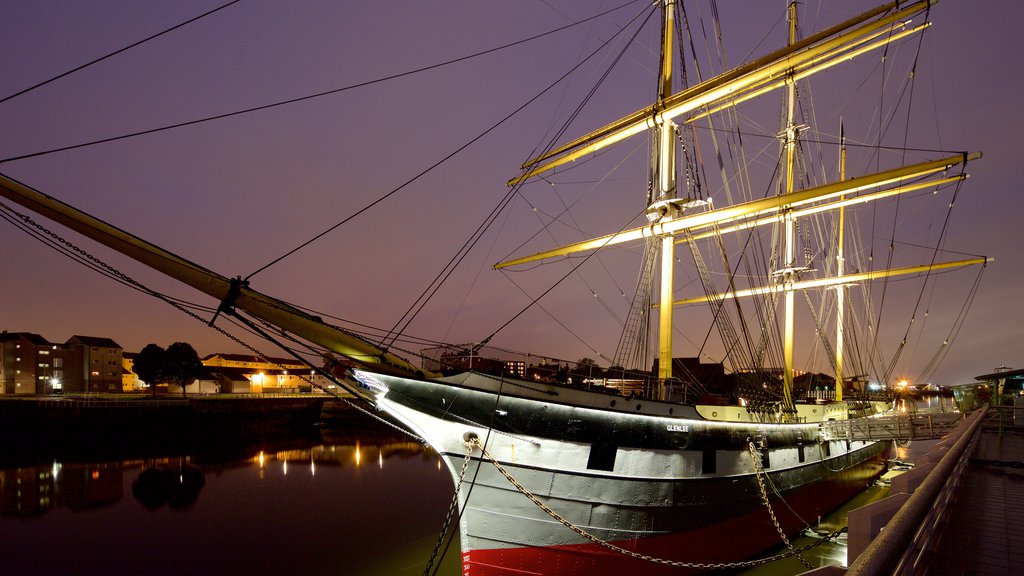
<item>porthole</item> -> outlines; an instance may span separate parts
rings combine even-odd
[[[613,407],[616,405],[617,401],[615,400],[611,400],[610,402],[610,406]]]
[[[717,417],[718,415],[718,413],[716,412],[712,412],[712,417]]]
[[[641,406],[639,403],[636,407],[636,411],[641,411]]]

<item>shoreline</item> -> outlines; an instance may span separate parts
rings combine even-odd
[[[339,400],[326,396],[250,397],[153,397],[88,398],[47,396],[0,398],[0,437],[6,439],[0,453],[0,467],[45,463],[55,459],[65,461],[100,461],[113,457],[144,457],[151,454],[201,455],[208,459],[221,459],[246,450],[277,444],[320,442],[322,431],[356,430],[374,433],[381,425]]]

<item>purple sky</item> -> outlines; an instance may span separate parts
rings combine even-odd
[[[0,164],[0,171],[226,276],[244,276],[398,186],[474,137],[540,91],[642,9],[638,3],[596,23],[448,67],[296,104],[161,133]],[[502,2],[358,2],[246,0],[219,13],[0,105],[0,158],[8,158],[312,94],[456,58],[550,30],[620,3],[577,0]],[[1000,365],[1019,367],[1024,363],[1024,306],[1018,304],[1024,281],[1016,150],[1024,126],[1015,102],[1024,89],[1018,58],[1024,48],[1017,26],[1024,18],[1024,4],[1008,1],[979,3],[948,0],[935,6],[914,85],[909,147],[984,151],[958,197],[945,240],[947,249],[997,258],[985,272],[970,314],[934,379],[939,384],[965,382]],[[327,237],[252,278],[255,289],[349,320],[390,328],[505,193],[504,182],[567,114],[612,58],[607,55],[454,159]],[[132,352],[151,342],[189,341],[201,353],[242,351],[235,343],[165,304],[86,270],[0,220],[4,273],[0,288],[0,329],[35,332],[60,343],[75,334],[110,337]],[[0,10],[1,98],[211,9],[222,2],[41,1],[6,2]],[[486,337],[527,303],[511,279],[536,296],[566,265],[545,267],[535,280],[520,272],[502,275],[489,267],[539,230],[539,218],[520,197],[500,223],[501,235],[488,234],[409,330],[413,335],[466,343]],[[633,286],[635,270],[607,273],[635,255],[635,250],[604,256],[541,301],[565,327],[534,308],[495,337],[496,345],[571,359],[613,355],[619,331],[607,308],[624,317],[626,304],[617,290]],[[542,212],[557,213],[562,203],[579,202],[576,224],[590,235],[612,232],[640,209],[646,175],[647,142],[640,138],[607,155],[604,169],[566,173],[552,186],[536,182],[522,191]],[[825,74],[811,83],[822,134],[835,135],[841,114],[853,139],[870,142],[877,132],[878,77],[873,61]],[[643,33],[587,110],[567,133],[572,137],[644,105],[652,95],[652,33]],[[783,2],[720,2],[729,66],[784,44]],[[897,373],[921,374],[959,311],[977,270],[942,276],[926,296],[912,333],[916,335],[927,307],[930,336],[905,348]],[[154,289],[213,306],[217,304],[54,225],[54,230]],[[885,337],[899,340],[918,292],[894,285],[882,317],[892,323]],[[804,30],[861,12],[873,2],[808,2]],[[678,324],[690,339],[677,340],[676,355],[693,356],[707,329],[700,316],[682,312]],[[772,134],[778,127],[778,95],[742,113],[768,111],[749,131]],[[581,240],[581,233],[560,225],[552,230],[559,242]],[[550,247],[555,241],[544,232],[518,253]],[[919,231],[933,241],[941,220],[931,219]],[[703,2],[690,8],[693,25],[709,13]],[[709,188],[718,191],[722,182],[708,160]],[[906,58],[919,44],[912,40],[891,55]],[[808,349],[797,349],[798,367],[808,368]],[[579,183],[610,173],[601,187]],[[700,142],[706,160],[714,152],[707,137]],[[823,95],[844,107],[818,107]],[[776,146],[751,137],[754,149]],[[899,222],[916,214],[910,201]],[[256,344],[270,355],[281,355],[268,344]],[[904,143],[895,133],[885,143]]]

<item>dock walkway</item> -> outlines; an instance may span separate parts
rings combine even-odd
[[[937,546],[928,559],[928,574],[940,576],[1024,574],[1024,532],[1020,531],[1024,523],[1024,431],[1009,428],[1002,433],[986,427],[981,433],[964,474],[958,497],[952,509]]]
[[[893,480],[893,496],[850,513],[850,565],[848,569],[829,567],[814,574],[845,574],[849,576],[878,576],[884,574],[927,574],[931,576],[996,576],[1024,574],[1024,507],[1024,409],[1000,406],[976,411],[955,431],[943,439],[913,472]],[[866,536],[871,542],[865,546],[854,546],[855,534],[860,541]],[[890,498],[898,507],[894,512],[883,503]]]

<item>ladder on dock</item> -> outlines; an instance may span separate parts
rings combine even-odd
[[[821,427],[822,436],[827,439],[866,440],[884,441],[891,440],[919,440],[940,438],[951,431],[964,421],[965,415],[958,412],[937,413],[905,414],[845,420],[834,420],[822,422]]]

